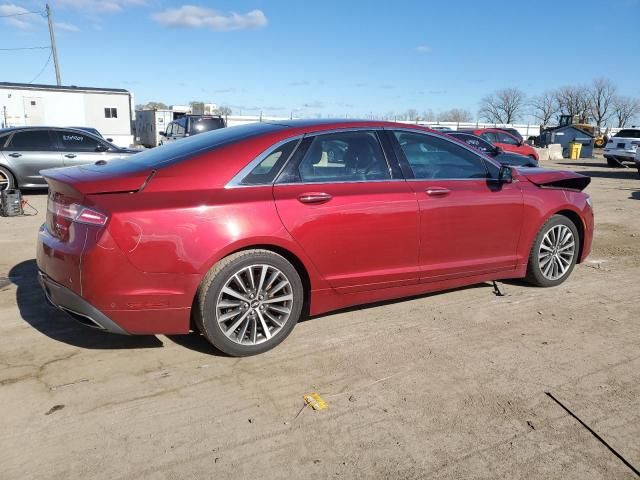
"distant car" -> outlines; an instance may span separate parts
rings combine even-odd
[[[638,173],[640,176],[640,148],[637,148],[636,151],[635,160],[634,158],[636,168],[638,169]]]
[[[76,128],[36,127],[14,127],[0,130],[0,190],[18,188],[24,189],[37,188],[46,188],[47,184],[41,175],[39,170],[92,163],[100,160],[107,160],[129,156],[140,151],[120,148],[93,134]]]
[[[457,132],[446,132],[451,136],[490,156],[503,165],[526,167],[538,167],[538,161],[530,157],[514,153],[508,152],[475,135],[464,132]]]
[[[464,132],[476,135],[493,144],[502,148],[503,150],[531,157],[537,161],[539,160],[539,156],[534,148],[523,143],[523,141],[506,132],[503,130],[495,128],[484,128],[482,129],[464,130]]]
[[[621,130],[609,139],[604,149],[604,156],[609,166],[614,167],[621,167],[624,161],[633,162],[636,157],[636,154],[640,145],[640,128],[626,128]]]
[[[517,129],[513,128],[496,128],[497,130],[501,130],[510,134],[515,137],[519,140],[523,142],[524,142],[524,138],[523,137]]]
[[[167,143],[197,134],[215,130],[226,127],[225,119],[220,116],[202,115],[186,115],[168,124],[165,131],[159,133],[163,138],[160,142],[161,145]]]
[[[503,167],[489,157],[445,134],[416,125],[372,121],[294,120],[248,124],[209,132],[140,153],[127,160],[43,172],[50,186],[46,222],[39,230],[37,252],[39,278],[49,301],[83,324],[120,334],[186,334],[195,327],[218,349],[232,356],[254,355],[272,349],[287,337],[299,319],[351,306],[416,295],[499,279],[522,278],[539,287],[560,285],[590,252],[594,223],[590,197],[582,191],[592,179],[572,171]],[[344,157],[329,160],[337,144]],[[405,339],[393,339],[388,343],[401,349]],[[368,335],[367,325],[360,324],[357,335]],[[311,345],[312,338],[298,340]]]

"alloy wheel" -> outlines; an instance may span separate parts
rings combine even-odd
[[[557,280],[565,275],[571,267],[576,250],[575,238],[571,230],[568,226],[560,224],[554,226],[546,232],[540,245],[538,253],[538,260],[541,273],[548,280]]]
[[[289,319],[293,305],[293,290],[290,281],[282,271],[271,265],[257,264],[242,268],[230,276],[221,290],[216,303],[216,318],[221,329],[227,338],[240,345],[256,345],[269,340],[279,333]]]
[[[0,191],[4,190],[8,188],[9,188],[11,181],[7,174],[1,170],[0,171]]]

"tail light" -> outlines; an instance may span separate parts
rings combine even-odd
[[[47,212],[47,225],[50,232],[60,239],[66,240],[69,235],[69,228],[72,223],[81,223],[100,227],[106,224],[108,220],[108,216],[100,211],[87,207],[76,202],[72,199],[56,192],[51,192],[48,199]]]

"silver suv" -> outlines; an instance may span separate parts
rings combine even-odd
[[[126,157],[139,152],[139,150],[120,148],[101,138],[84,130],[73,128],[35,127],[13,127],[0,130],[0,190],[16,188],[26,189],[35,188],[46,188],[47,184],[39,172],[45,169],[93,163],[99,160],[105,160]]]

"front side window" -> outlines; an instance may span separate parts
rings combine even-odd
[[[58,142],[62,150],[66,151],[89,152],[96,152],[101,142],[91,136],[72,131],[56,131],[55,134],[58,138]]]
[[[482,158],[463,147],[443,138],[421,134],[400,131],[394,132],[406,159],[416,179],[480,179],[489,177],[488,171]]]
[[[186,129],[185,128],[186,120],[187,119],[183,118],[178,120],[174,123],[173,135],[178,136],[184,136],[185,134]]]
[[[293,152],[299,140],[292,140],[280,146],[267,154],[253,169],[249,174],[242,179],[241,185],[268,185],[274,182],[276,176]]]
[[[314,138],[306,153],[299,164],[297,173],[300,181],[304,183],[329,182],[342,182],[382,180],[391,178],[387,162],[375,132],[357,131],[319,135]]]
[[[500,132],[501,133],[496,133],[497,139],[498,137],[498,142],[500,143],[517,146],[519,143],[517,139],[510,135],[509,134]]]
[[[29,130],[15,133],[11,139],[8,146],[9,149],[21,150],[40,151],[52,150],[53,148],[51,138],[48,131],[44,130]]]

